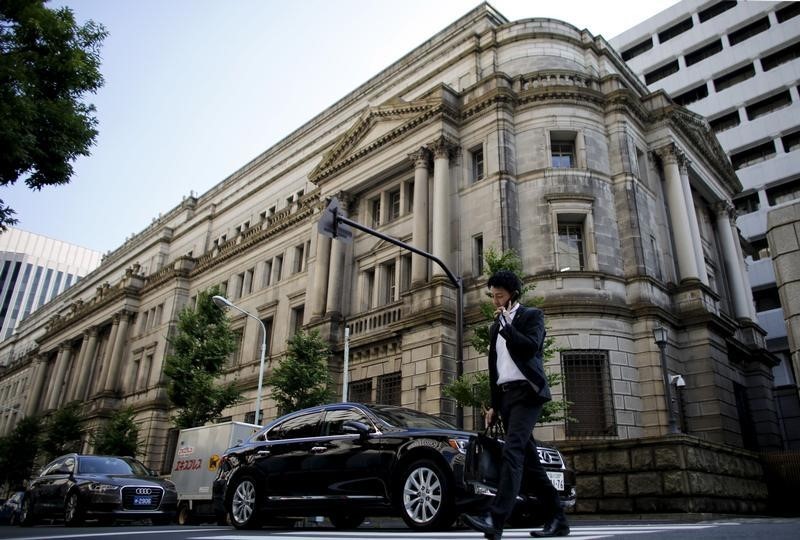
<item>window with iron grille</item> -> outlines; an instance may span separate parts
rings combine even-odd
[[[480,180],[484,177],[484,157],[483,148],[482,145],[472,149],[470,152],[471,156],[471,178],[472,182],[476,182]]]
[[[401,214],[401,192],[399,188],[398,189],[391,191],[388,196],[389,198],[389,220],[395,220],[399,218]]]
[[[567,437],[616,436],[617,432],[614,419],[613,400],[607,351],[591,350],[574,350],[561,352],[562,371],[564,378],[565,399],[570,403],[569,418],[566,422],[566,433]]]
[[[648,37],[647,39],[622,52],[622,58],[626,61],[631,59],[642,54],[647,51],[653,48],[653,42],[652,37]]]
[[[348,385],[348,399],[350,402],[365,403],[372,403],[372,378],[368,378],[350,382]]]
[[[678,60],[673,60],[673,61],[650,72],[645,74],[645,81],[647,85],[651,84],[670,75],[679,71],[679,65]]]
[[[728,39],[731,46],[738,44],[762,32],[767,31],[770,27],[770,25],[768,17],[764,17],[744,27],[729,34]]]
[[[579,271],[584,269],[584,254],[583,223],[565,221],[570,218],[559,216],[558,220],[557,255],[558,271]]]
[[[255,422],[255,411],[250,411],[245,414],[244,421],[245,423],[254,424]],[[264,419],[263,413],[263,409],[259,411],[259,420],[262,424],[265,424]]]
[[[659,43],[663,43],[687,31],[693,27],[692,17],[689,17],[666,29],[658,33]]]
[[[701,23],[719,15],[724,12],[736,6],[737,2],[734,0],[725,0],[713,5],[710,7],[698,12],[698,18]]]
[[[695,64],[722,51],[723,47],[720,38],[695,50],[690,52],[685,55],[685,60],[687,67]]]
[[[717,133],[730,129],[739,125],[741,121],[738,110],[737,110],[708,121],[713,131]]]
[[[401,406],[401,381],[402,377],[400,372],[389,373],[378,377],[377,397],[376,401],[380,404]]]

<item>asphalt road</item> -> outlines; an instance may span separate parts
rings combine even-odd
[[[67,528],[59,525],[44,525],[31,528],[0,526],[0,539],[35,540],[75,539],[102,540],[110,538],[126,540],[151,540],[158,539],[181,540],[244,540],[252,538],[268,538],[274,540],[362,540],[397,540],[401,539],[430,540],[483,539],[482,535],[474,531],[461,529],[437,533],[416,533],[404,528],[363,528],[353,531],[338,531],[327,527],[296,529],[263,529],[259,531],[239,531],[229,527],[209,526],[184,527],[176,526],[122,525],[110,527]],[[570,538],[577,539],[674,540],[685,539],[708,540],[748,540],[761,537],[771,540],[795,540],[800,537],[800,518],[735,518],[693,522],[631,520],[597,521],[573,520]],[[529,539],[528,529],[511,529],[504,532],[504,539]]]

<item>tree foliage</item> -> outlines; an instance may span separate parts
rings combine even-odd
[[[327,363],[330,353],[328,345],[316,330],[307,333],[302,331],[295,333],[289,341],[286,355],[269,378],[267,384],[273,387],[273,396],[283,414],[326,403],[332,399],[331,384]]]
[[[70,452],[80,452],[82,436],[84,432],[83,425],[84,417],[82,409],[83,405],[78,401],[73,401],[64,405],[52,413],[45,423],[41,447],[46,463],[57,457]]]
[[[135,458],[139,447],[139,426],[134,422],[135,414],[132,406],[116,411],[105,425],[96,433],[91,436],[95,454],[130,456]]]
[[[69,183],[73,171],[72,163],[78,155],[87,155],[97,136],[95,106],[85,102],[86,93],[95,93],[104,83],[100,71],[100,47],[107,34],[103,26],[90,20],[83,25],[76,24],[73,13],[69,8],[48,9],[44,0],[3,0],[0,4],[0,149],[0,185],[11,185],[24,176],[26,186],[38,190],[45,186]],[[14,211],[0,199],[0,231],[17,222]]]
[[[443,394],[454,399],[462,406],[479,408],[484,411],[490,406],[491,395],[488,371],[464,374],[444,388]],[[490,247],[484,254],[484,265],[485,275],[490,276],[501,269],[513,272],[522,280],[522,264],[518,255],[511,250],[500,253]],[[492,303],[487,301],[480,304],[480,310],[486,322],[476,327],[470,340],[471,345],[481,354],[488,355],[490,343],[490,329],[493,322],[495,309]],[[552,400],[544,404],[539,421],[543,423],[566,419],[569,403],[563,400]],[[552,388],[561,384],[563,375],[547,370],[547,363],[554,357],[556,350],[554,337],[547,336],[544,343],[543,356],[548,384]],[[535,306],[543,303],[541,298],[530,295],[535,287],[531,285],[523,285],[520,298],[521,303]]]
[[[39,451],[42,427],[42,420],[36,416],[22,418],[11,432],[4,437],[0,438],[0,484],[5,484],[13,490],[19,489],[28,478],[32,477],[35,459]]]
[[[203,425],[209,421],[220,417],[222,410],[240,400],[240,392],[235,387],[234,383],[216,384],[216,380],[223,370],[225,361],[236,350],[237,344],[226,313],[213,303],[212,297],[220,293],[216,287],[198,294],[196,308],[188,307],[182,310],[179,316],[176,335],[168,340],[173,351],[166,356],[164,373],[168,381],[167,386],[168,397],[178,410],[175,420],[176,426],[181,429]]]

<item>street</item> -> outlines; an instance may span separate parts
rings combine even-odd
[[[403,528],[382,529],[364,528],[353,531],[339,531],[327,528],[283,529],[264,529],[257,531],[238,531],[229,527],[209,526],[188,527],[132,525],[128,526],[69,528],[58,526],[39,526],[32,528],[0,527],[0,539],[33,540],[123,538],[127,540],[147,540],[158,539],[181,540],[245,540],[251,538],[269,538],[275,540],[336,540],[351,539],[392,540],[409,538],[421,540],[482,539],[482,535],[471,530],[461,529],[435,533],[416,533]],[[734,540],[764,537],[773,540],[788,540],[797,538],[800,518],[735,518],[711,520],[693,523],[679,522],[662,522],[630,519],[609,521],[589,520],[573,520],[569,538],[587,540],[592,539],[659,540],[663,538],[672,539]],[[530,538],[528,529],[512,529],[504,532],[504,539]]]

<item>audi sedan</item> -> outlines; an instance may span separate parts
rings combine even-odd
[[[69,454],[60,457],[45,466],[39,476],[32,480],[25,493],[20,514],[20,525],[29,526],[44,518],[63,518],[67,526],[81,525],[86,519],[97,519],[104,523],[110,523],[116,520],[130,520],[149,519],[156,523],[168,523],[174,516],[177,504],[177,492],[172,482],[158,478],[140,462],[132,458],[126,457]]]
[[[465,486],[463,472],[467,448],[473,433],[461,431],[442,419],[413,410],[394,406],[338,403],[301,410],[284,416],[270,423],[248,441],[229,449],[223,454],[213,489],[214,506],[219,517],[227,516],[232,524],[238,529],[259,528],[262,524],[307,516],[327,516],[336,528],[355,528],[368,516],[400,515],[409,528],[420,531],[441,530],[450,527],[459,513],[480,502],[490,493],[480,494]]]

